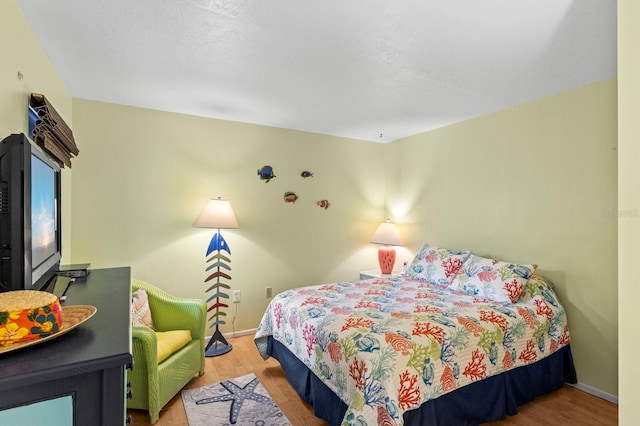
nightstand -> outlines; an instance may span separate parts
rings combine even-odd
[[[400,271],[393,270],[391,274],[382,274],[380,270],[381,269],[372,269],[374,270],[370,270],[360,271],[360,280],[363,280],[377,278],[387,278],[395,276],[399,276],[402,272]]]

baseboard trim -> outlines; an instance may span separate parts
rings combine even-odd
[[[237,337],[254,334],[257,332],[257,328],[252,328],[254,329],[249,329],[231,332],[226,333],[222,333],[225,338],[232,338]],[[211,339],[212,335],[207,335],[205,338],[206,342],[207,341]]]
[[[249,329],[237,331],[229,333],[225,333],[223,334],[226,338],[230,338],[243,336],[247,335],[254,334],[257,332],[257,328],[252,328],[254,329]]]
[[[585,392],[601,398],[613,403],[618,404],[618,397],[614,395],[610,394],[588,385],[579,382],[575,384],[568,384],[574,387]]]

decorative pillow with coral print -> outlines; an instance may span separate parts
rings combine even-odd
[[[555,306],[556,304],[555,299],[554,301],[555,296],[552,283],[546,278],[535,273],[530,276],[530,277],[526,284],[519,302],[521,302],[525,299],[541,298]]]
[[[449,287],[454,290],[465,292],[471,295],[503,303],[513,303],[520,298],[530,277],[538,266],[534,264],[517,264],[480,257],[472,254],[464,263],[458,274],[453,280]]]
[[[142,288],[132,293],[131,314],[132,327],[147,327],[155,330],[148,301],[147,292]]]
[[[471,251],[456,251],[432,246],[425,244],[409,266],[407,270],[408,276],[413,279],[423,280],[435,285],[443,287],[449,286],[454,277],[465,261],[471,254]]]

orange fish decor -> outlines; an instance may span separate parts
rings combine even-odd
[[[298,196],[293,192],[285,192],[284,195],[284,199],[285,203],[295,203],[298,198]]]
[[[331,205],[329,201],[325,199],[323,200],[317,201],[316,205],[317,204],[320,207],[325,209],[325,210],[329,208]]]

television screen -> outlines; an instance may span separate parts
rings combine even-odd
[[[36,290],[46,289],[51,283],[58,269],[61,257],[61,220],[60,213],[61,191],[61,172],[57,163],[53,160],[39,147],[22,134],[13,134],[0,141],[0,292],[4,291],[25,289]]]
[[[56,194],[55,171],[35,155],[31,155],[31,210],[32,268],[36,268],[49,258],[56,254],[57,249],[56,240]]]

